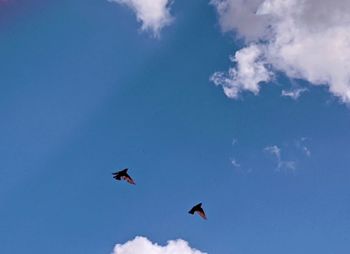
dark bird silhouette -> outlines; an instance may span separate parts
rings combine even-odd
[[[125,180],[129,183],[134,185],[136,184],[135,182],[130,176],[127,172],[128,170],[128,168],[126,168],[122,170],[114,173],[112,173],[114,179],[115,179],[119,181],[121,180]]]
[[[194,213],[198,213],[198,215],[199,215],[204,219],[206,220],[207,218],[205,213],[201,206],[202,206],[202,203],[200,203],[198,204],[193,207],[192,208],[189,212],[189,213],[193,215]]]

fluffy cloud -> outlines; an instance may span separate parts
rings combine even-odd
[[[211,2],[216,8],[218,12],[219,16],[220,24],[224,32],[227,32],[233,30],[238,32],[238,35],[247,38],[248,40],[252,40],[257,39],[264,35],[268,20],[266,18],[255,15],[256,11],[261,4],[262,0],[212,0]]]
[[[147,30],[153,32],[154,36],[158,37],[160,32],[162,28],[170,24],[173,19],[170,13],[171,0],[109,0],[110,2],[114,2],[125,5],[132,9],[135,13],[138,21],[142,23],[141,30]]]
[[[167,245],[163,246],[153,243],[144,237],[136,237],[136,238],[123,244],[118,244],[116,245],[112,254],[207,254],[196,249],[192,249],[186,241],[182,240],[168,241]]]
[[[235,68],[230,68],[227,74],[223,72],[217,72],[211,77],[211,81],[212,81],[217,85],[221,85],[223,88],[226,95],[231,98],[237,98],[242,90],[252,91],[255,95],[259,92],[260,88],[258,84],[261,82],[266,82],[271,79],[271,75],[265,66],[265,62],[261,49],[255,45],[252,45],[248,47],[236,52],[235,57],[230,59],[237,64]]]
[[[350,103],[350,1],[345,0],[220,0],[212,0],[212,4],[217,8],[221,26],[224,31],[235,31],[245,40],[248,46],[236,52],[234,59],[236,65],[225,74],[220,72],[213,75],[212,80],[218,85],[222,85],[226,94],[230,97],[236,98],[239,92],[244,91],[258,92],[260,84],[271,80],[271,71],[282,71],[289,77],[307,80],[313,85],[326,85],[331,93],[340,98],[343,102]],[[243,86],[241,82],[248,82],[248,85]]]

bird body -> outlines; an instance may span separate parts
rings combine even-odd
[[[137,184],[135,182],[130,176],[127,172],[128,170],[128,168],[126,168],[122,170],[114,173],[112,173],[114,179],[119,180],[117,181],[123,180],[127,181],[129,184],[133,184],[133,185]]]
[[[192,209],[188,212],[193,215],[195,213],[196,213],[204,219],[206,220],[207,218],[205,213],[202,207],[201,208],[202,204],[203,203],[200,203],[198,204],[191,208]]]

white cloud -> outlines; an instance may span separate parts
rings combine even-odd
[[[239,36],[246,38],[251,41],[259,38],[264,35],[266,29],[267,23],[267,18],[262,18],[262,16],[258,16],[255,14],[257,9],[261,4],[262,0],[212,0],[211,4],[215,6],[219,15],[219,19],[221,27],[224,32],[227,32],[232,30],[237,31]]]
[[[311,151],[305,144],[305,143],[308,139],[304,137],[300,138],[300,139],[296,141],[296,147],[302,151],[307,157],[310,157],[311,155]]]
[[[310,157],[311,156],[311,152],[309,148],[305,146],[302,147],[304,153],[305,153],[306,156]]]
[[[269,146],[264,148],[264,151],[269,153],[273,155],[276,158],[277,162],[277,170],[290,170],[294,171],[296,168],[296,163],[295,161],[291,161],[283,160],[281,154],[281,148],[280,148],[276,145],[272,145],[274,146]]]
[[[239,91],[246,90],[256,93],[259,91],[259,83],[263,81],[269,81],[269,78],[259,78],[262,68],[265,74],[269,71],[282,71],[289,77],[307,80],[314,85],[326,85],[331,93],[340,98],[343,102],[350,103],[350,1],[346,0],[223,0],[212,0],[212,4],[217,8],[221,26],[224,31],[236,31],[249,45],[235,53],[236,66],[230,69],[225,79],[214,79],[215,84],[220,84],[224,87],[232,87],[237,89],[229,89],[228,96],[234,98],[239,86]],[[237,73],[240,73],[240,68],[242,64],[254,72],[246,76],[250,84],[247,88],[241,84],[241,79],[237,78]],[[252,49],[252,45],[259,51],[259,57],[252,57],[250,61],[236,57],[240,54],[246,55]],[[256,65],[260,66],[264,65],[260,68],[256,68]],[[261,59],[265,59],[262,64]],[[225,75],[221,74],[219,78]]]
[[[293,100],[297,100],[301,95],[303,93],[309,90],[305,89],[307,88],[295,88],[297,89],[286,90],[282,90],[281,95],[285,97],[289,97],[293,99]]]
[[[279,161],[277,167],[278,171],[279,170],[283,169],[290,170],[294,171],[296,168],[296,162],[294,161]]]
[[[264,152],[265,151],[273,155],[279,160],[281,160],[281,150],[278,146],[274,145],[273,146],[269,146],[264,148]]]
[[[147,238],[138,236],[134,239],[129,241],[124,244],[117,244],[114,248],[113,254],[207,254],[195,249],[191,248],[187,242],[183,240],[176,240],[168,241],[167,245],[161,246],[148,240]]]
[[[231,159],[231,163],[235,168],[239,168],[241,166],[236,159],[232,158],[234,159]]]
[[[232,146],[235,146],[238,142],[238,140],[234,138],[232,140]]]
[[[235,68],[230,68],[227,74],[222,72],[217,72],[212,75],[211,80],[217,85],[221,85],[223,88],[226,95],[231,98],[237,98],[241,91],[245,90],[256,94],[260,91],[259,82],[266,82],[271,79],[271,75],[265,66],[265,61],[263,57],[262,51],[260,46],[253,44],[248,47],[236,52],[235,57],[230,59],[237,64]]]
[[[110,2],[114,2],[125,5],[132,9],[135,13],[138,21],[142,23],[141,29],[151,31],[155,37],[158,37],[160,32],[162,28],[168,25],[172,22],[173,18],[170,13],[171,0],[109,0]]]

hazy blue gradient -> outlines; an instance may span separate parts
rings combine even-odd
[[[138,24],[131,10],[103,0],[19,0],[2,6],[0,23],[0,253],[17,254],[28,253],[47,254],[109,254],[115,243],[122,243],[141,234],[155,242],[164,243],[170,239],[182,238],[190,242],[191,246],[211,254],[348,254],[350,250],[350,110],[344,105],[340,104],[322,88],[312,88],[297,101],[280,96],[281,90],[290,82],[281,75],[275,84],[266,84],[259,96],[244,94],[243,99],[236,101],[226,98],[222,90],[209,82],[210,75],[217,70],[226,70],[230,62],[228,58],[240,45],[233,45],[232,36],[221,34],[214,9],[205,1],[176,1],[173,5],[174,23],[162,31],[160,39],[153,39],[149,34],[140,32]],[[283,159],[297,161],[296,172],[277,172],[274,158],[262,150],[271,145],[281,146]],[[113,181],[111,172],[128,166],[137,186]],[[187,214],[188,209],[200,200],[207,212],[208,222]],[[293,145],[303,137],[307,137],[306,143],[312,154],[309,158]],[[235,157],[242,167],[236,169],[229,161]],[[232,146],[232,139],[239,141]]]

